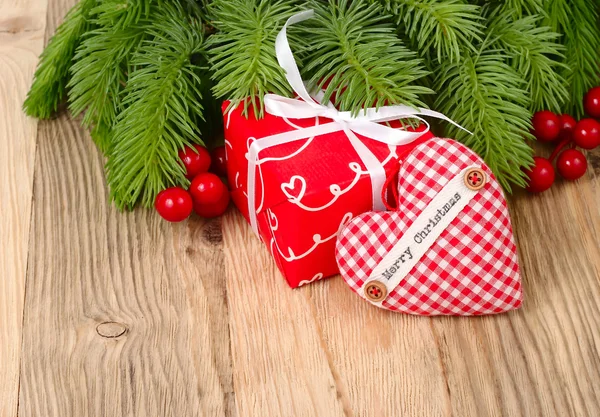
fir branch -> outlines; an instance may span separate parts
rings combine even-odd
[[[526,177],[521,168],[532,163],[532,152],[524,138],[531,138],[530,129],[531,112],[528,110],[529,104],[528,94],[520,75],[515,69],[506,63],[506,57],[498,50],[489,49],[478,53],[464,54],[461,63],[454,63],[447,66],[439,74],[437,82],[439,94],[436,109],[444,113],[461,125],[473,132],[473,136],[453,126],[448,126],[447,136],[452,137],[468,146],[484,158],[506,191],[511,192],[511,183],[524,186]]]
[[[386,10],[396,16],[398,27],[410,40],[415,49],[419,51],[420,56],[427,56],[431,61],[435,57],[438,62],[450,61],[451,63],[459,61],[461,56],[461,49],[474,49],[473,44],[481,40],[480,36],[483,28],[480,7],[464,0],[376,0],[385,5]]]
[[[156,0],[102,0],[90,13],[96,16],[99,25],[107,27],[111,27],[116,30],[126,28],[139,22],[143,19],[147,19],[150,14],[152,5]]]
[[[501,50],[510,57],[511,64],[521,75],[527,84],[526,88],[531,99],[530,110],[535,111],[548,109],[559,113],[562,105],[569,100],[569,93],[566,87],[566,83],[560,73],[566,67],[559,62],[564,58],[563,52],[564,48],[558,41],[560,35],[553,32],[550,27],[540,25],[541,17],[536,15],[513,19],[514,13],[503,7],[493,12],[488,26],[491,47]]]
[[[124,110],[120,113],[114,131],[114,142],[107,165],[107,176],[111,197],[119,208],[132,208],[140,199],[145,206],[151,206],[156,195],[168,186],[188,184],[178,157],[178,150],[193,143],[202,143],[195,120],[203,116],[201,90],[199,73],[203,70],[192,62],[191,57],[203,51],[203,37],[200,25],[190,21],[183,8],[165,4],[160,5],[154,19],[155,23],[149,32],[150,38],[143,41],[143,46],[133,55],[131,64],[134,69],[129,75],[123,103]]]
[[[579,117],[584,114],[583,103],[583,97],[588,89],[597,85],[600,80],[600,27],[598,23],[598,5],[596,0],[546,0],[545,6],[548,11],[546,21],[554,30],[564,35],[564,43],[566,47],[565,62],[569,67],[561,71],[571,93],[571,99],[565,110]]]
[[[82,123],[87,128],[94,126],[92,137],[102,152],[107,152],[110,146],[110,132],[119,110],[122,88],[126,84],[129,56],[137,49],[145,35],[145,25],[140,23],[123,29],[108,26],[100,27],[88,33],[75,54],[75,62],[71,69],[72,76],[68,85],[69,90],[70,111],[76,116],[85,111]]]
[[[293,2],[289,0],[283,1],[261,0],[213,0],[210,7],[210,19],[217,32],[209,38],[208,42],[213,78],[216,82],[213,88],[214,97],[231,100],[231,107],[243,102],[245,114],[251,104],[255,115],[262,118],[263,110],[263,96],[267,93],[274,93],[289,97],[292,91],[275,56],[275,38],[285,22],[294,12]],[[297,50],[297,40],[291,35],[289,39],[293,50]]]
[[[570,7],[573,0],[543,0],[545,12],[543,24],[551,27],[554,32],[564,34],[564,28],[568,28],[572,22],[570,16]]]
[[[537,15],[543,15],[544,11],[543,0],[484,0],[483,3],[487,3],[493,9],[498,9],[503,14],[509,15],[513,18],[517,19],[528,16]]]
[[[420,95],[433,92],[429,89],[416,83],[427,74],[422,65],[422,61],[410,50],[403,46],[382,7],[364,0],[330,0],[328,4],[314,3],[315,17],[308,22],[304,29],[308,45],[307,50],[303,56],[303,61],[307,63],[303,72],[311,76],[309,84],[325,91],[323,101],[333,100],[337,108],[357,114],[363,109],[390,104],[402,104],[414,106],[423,106]]]
[[[33,83],[23,106],[25,112],[31,116],[44,119],[50,117],[58,108],[65,96],[69,75],[69,70],[77,47],[83,34],[91,28],[88,16],[90,11],[96,4],[96,0],[80,0],[68,13],[42,53],[34,77]]]

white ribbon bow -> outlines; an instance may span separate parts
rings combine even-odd
[[[463,127],[459,125],[443,114],[431,110],[399,105],[365,109],[355,116],[348,112],[339,111],[330,103],[322,104],[323,92],[319,92],[315,97],[310,95],[300,74],[287,39],[287,27],[313,17],[315,11],[309,10],[296,14],[289,18],[276,38],[276,55],[279,63],[286,73],[286,79],[300,99],[293,99],[274,94],[266,94],[264,98],[265,110],[271,115],[294,119],[303,119],[321,117],[332,119],[333,122],[269,136],[255,140],[249,147],[248,158],[248,181],[247,185],[249,217],[253,231],[258,235],[256,203],[256,165],[260,164],[259,154],[264,149],[283,144],[340,131],[344,131],[352,145],[364,164],[371,178],[373,209],[379,211],[386,209],[381,197],[381,191],[385,182],[386,176],[384,168],[378,159],[356,134],[393,146],[411,143],[429,130],[429,124],[418,116],[428,116],[444,120],[466,131]],[[391,128],[380,123],[403,118],[416,118],[424,121],[427,126],[425,131],[413,132]]]

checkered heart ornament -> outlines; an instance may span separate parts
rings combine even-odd
[[[400,167],[398,189],[398,207],[396,211],[364,213],[351,220],[339,233],[336,248],[336,257],[341,274],[350,288],[372,304],[384,309],[418,315],[479,315],[500,313],[519,308],[523,297],[517,254],[507,206],[502,190],[491,171],[481,158],[468,148],[454,140],[435,138],[417,146],[406,155]]]

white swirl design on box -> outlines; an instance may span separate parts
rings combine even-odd
[[[240,172],[237,172],[235,178],[235,185],[236,189],[240,189],[240,186],[238,182],[240,174]],[[243,195],[247,198],[248,198],[248,195],[246,191],[242,191]]]
[[[349,166],[352,171],[355,172],[355,176],[352,181],[347,187],[343,189],[337,184],[330,185],[329,189],[333,197],[328,203],[318,207],[309,207],[302,203],[302,200],[306,192],[306,180],[301,176],[296,175],[292,177],[288,183],[284,183],[281,185],[281,189],[288,199],[288,201],[307,211],[311,211],[314,212],[323,210],[329,207],[335,203],[341,195],[343,195],[352,189],[358,182],[363,173],[359,164],[355,162],[351,162]]]
[[[225,127],[228,128],[229,128],[230,123],[231,115],[235,109],[235,107],[232,107],[227,113],[227,119]]]
[[[259,174],[261,186],[261,199],[259,204],[256,209],[257,214],[262,210],[264,202],[264,186],[263,175],[261,165],[266,162],[275,161],[280,161],[290,159],[296,156],[305,150],[310,144],[313,140],[314,136],[308,138],[304,144],[298,149],[294,152],[288,155],[280,157],[270,157],[261,159],[256,163]],[[301,127],[289,121],[287,118],[283,117],[283,119],[288,125],[297,129],[301,129]],[[249,149],[251,145],[257,139],[251,136],[247,140],[247,149]],[[313,126],[318,126],[320,124],[320,120],[318,116],[315,119],[315,125]],[[245,157],[248,160],[249,155],[246,152]],[[244,191],[244,195],[248,196]]]
[[[319,280],[323,279],[324,275],[323,273],[317,273],[312,279],[308,280],[304,280],[299,282],[298,287],[304,286],[304,285],[312,283]]]
[[[396,152],[397,146],[389,145],[388,146],[389,151],[390,149],[390,153],[386,158],[381,164],[383,166],[387,165],[391,160],[395,158],[396,160],[398,157],[398,156]]]
[[[275,238],[273,237],[271,241],[271,251],[273,254],[273,246],[276,247],[281,257],[288,262],[290,262],[301,259],[307,256],[311,253],[321,244],[329,241],[337,237],[340,232],[345,225],[352,219],[353,215],[350,211],[344,215],[340,224],[337,231],[333,234],[323,239],[320,234],[313,235],[313,244],[308,250],[297,256],[291,247],[287,248],[288,252],[287,256],[282,252]],[[274,213],[270,213],[270,218],[275,219],[277,226],[278,224],[277,218]],[[271,221],[270,223],[271,227],[272,225]]]
[[[256,164],[259,166],[266,162],[275,161],[280,161],[290,159],[294,157],[303,151],[313,140],[314,136],[308,138],[302,146],[291,154],[280,157],[269,157],[258,160]],[[281,118],[289,125],[293,127],[298,130],[303,129],[299,126],[298,126],[291,122],[287,118],[283,117]],[[256,137],[249,137],[247,140],[247,149],[249,149],[251,144],[256,141]],[[319,126],[320,122],[319,117],[315,117],[315,125],[312,127]],[[244,154],[247,160],[249,157],[248,153]]]
[[[282,190],[290,202],[297,205],[307,211],[319,211],[328,208],[336,202],[340,196],[351,190],[358,182],[361,175],[369,175],[369,171],[363,171],[358,163],[353,162],[349,164],[350,169],[356,174],[349,186],[343,189],[337,184],[332,184],[329,188],[333,198],[325,205],[318,207],[309,207],[305,205],[301,201],[306,191],[306,182],[304,178],[300,176],[293,176],[289,183],[285,183],[281,185]],[[263,175],[261,165],[266,162],[287,160],[296,156],[305,150],[313,140],[314,136],[307,139],[301,147],[291,154],[281,157],[270,157],[259,160],[256,165],[259,172],[261,187],[261,197],[260,202],[256,209],[257,214],[263,209],[264,199],[264,186]],[[392,159],[397,157],[396,151],[396,146],[389,145],[390,154],[386,158],[381,164],[384,166]],[[300,195],[295,196],[287,191],[295,189],[294,184],[297,181],[301,181]],[[290,126],[298,130],[303,128],[288,120],[285,116],[281,118]],[[247,140],[247,150],[257,138],[250,136]],[[321,123],[318,115],[315,119],[315,127]],[[235,177],[236,187],[238,187],[239,171]],[[231,109],[228,113],[227,127],[229,125],[229,121],[232,111]],[[232,147],[231,142],[225,141],[226,146]],[[244,155],[248,160],[248,152]],[[247,192],[242,193],[248,198]]]
[[[350,191],[358,182],[362,175],[368,175],[369,171],[363,171],[357,162],[351,162],[348,167],[355,173],[355,177],[347,187],[343,189],[337,184],[330,185],[329,189],[333,197],[328,203],[318,207],[310,207],[301,202],[306,192],[306,181],[303,177],[298,175],[292,176],[289,182],[281,184],[281,189],[288,199],[288,201],[307,211],[315,212],[323,210],[331,206],[337,201],[339,197]],[[380,165],[384,166],[393,159],[397,157],[395,146],[388,146],[390,153]],[[298,192],[294,193],[295,189]]]
[[[289,119],[285,117],[282,117],[283,120],[289,125],[297,129],[298,130],[302,129],[302,127],[295,124],[289,121]],[[316,124],[317,126],[319,122],[318,119],[318,115],[317,118]]]
[[[268,210],[269,220],[269,224],[272,232],[278,230],[279,225],[278,220],[274,213],[270,210]],[[273,222],[274,220],[274,224]]]

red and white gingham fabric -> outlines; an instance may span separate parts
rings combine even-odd
[[[406,156],[399,173],[399,199],[397,212],[368,212],[354,218],[341,232],[336,245],[336,256],[341,274],[349,286],[356,292],[361,288],[375,267],[392,248],[446,183],[466,167],[478,165],[490,176],[488,182],[451,223],[399,285],[389,292],[381,307],[390,310],[419,315],[478,315],[499,313],[519,308],[522,303],[522,290],[517,255],[508,210],[503,193],[493,174],[480,157],[463,145],[453,140],[436,138],[419,145]]]

